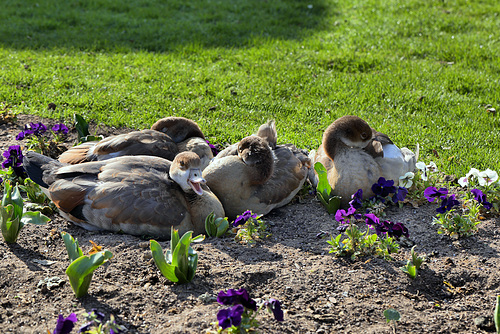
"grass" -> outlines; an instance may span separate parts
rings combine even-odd
[[[396,144],[414,149],[419,142],[421,160],[428,162],[433,159],[444,172],[462,176],[472,167],[500,170],[500,120],[498,114],[487,113],[485,106],[490,105],[500,111],[500,3],[495,0],[474,1],[374,0],[357,1],[325,0],[228,1],[146,1],[86,0],[63,2],[55,0],[21,1],[5,0],[0,15],[0,102],[8,104],[13,111],[69,120],[74,113],[113,126],[148,127],[158,118],[173,115],[189,117],[197,121],[212,142],[234,142],[253,132],[269,118],[276,118],[280,142],[289,142],[311,150],[319,145],[323,130],[334,120],[342,115],[355,114],[367,120],[371,126],[390,135]],[[48,103],[56,103],[56,110],[47,110]]]

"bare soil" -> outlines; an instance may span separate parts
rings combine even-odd
[[[437,233],[437,227],[431,224],[436,206],[392,208],[387,212],[389,220],[403,222],[409,229],[411,241],[405,243],[391,261],[374,258],[365,258],[354,262],[331,255],[326,240],[316,238],[317,232],[324,231],[336,234],[336,222],[313,196],[307,196],[269,214],[263,218],[268,223],[271,236],[253,245],[238,244],[229,236],[219,239],[208,239],[193,246],[199,252],[199,265],[193,282],[183,285],[172,284],[162,277],[151,258],[148,240],[128,235],[89,232],[73,225],[56,214],[46,226],[27,225],[21,232],[17,243],[9,246],[1,239],[0,247],[0,333],[44,333],[54,330],[58,314],[66,316],[73,312],[80,316],[78,326],[85,324],[82,314],[96,308],[107,315],[113,314],[119,324],[124,325],[130,333],[206,333],[221,307],[214,298],[199,298],[203,296],[215,297],[220,290],[247,288],[252,298],[276,298],[282,302],[286,321],[279,323],[263,311],[259,316],[261,333],[479,333],[494,332],[492,318],[496,296],[500,294],[500,217],[490,217],[480,224],[478,233],[471,237],[456,241]],[[69,262],[64,244],[60,236],[64,230],[79,240],[84,252],[91,249],[90,240],[110,250],[115,257],[95,272],[88,294],[80,299],[75,298],[65,274]],[[34,116],[19,115],[17,123],[0,125],[0,148],[2,152],[10,145],[19,144],[14,137],[28,122],[42,120]],[[413,281],[399,269],[409,257],[414,242],[418,254],[428,258]],[[400,311],[401,319],[396,326],[386,323],[383,313],[388,307]],[[104,135],[123,133],[130,130],[91,126],[92,130]],[[56,277],[63,282],[49,288],[38,282]],[[76,136],[73,130],[66,145],[72,145]],[[44,124],[52,126],[56,121],[43,119]],[[161,241],[162,248],[167,249],[170,243]],[[487,321],[475,323],[483,316]]]

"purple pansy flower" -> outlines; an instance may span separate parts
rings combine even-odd
[[[41,122],[37,123],[32,123],[32,121],[29,125],[29,128],[26,124],[25,129],[25,134],[33,134],[37,136],[39,136],[46,132],[47,131],[47,127],[42,123]]]
[[[75,313],[71,313],[68,317],[64,318],[61,314],[58,317],[56,327],[52,333],[53,334],[69,334],[72,330],[74,326],[74,325],[78,320]]]
[[[2,163],[2,168],[7,169],[10,167],[12,167],[17,176],[21,177],[25,176],[24,168],[22,167],[23,157],[22,151],[20,145],[9,146],[7,150],[3,152],[4,161]]]
[[[442,198],[442,202],[440,207],[435,210],[439,213],[444,213],[449,211],[455,206],[456,206],[460,204],[458,200],[457,201],[454,194],[453,194],[446,198]]]
[[[396,223],[388,221],[385,221],[379,225],[381,225],[381,231],[387,233],[389,237],[393,237],[398,240],[402,236],[406,236],[404,237],[409,238],[409,234],[408,230],[403,224],[398,222]]]
[[[233,225],[234,227],[245,224],[250,218],[257,218],[257,214],[251,214],[253,213],[249,210],[246,211],[237,217],[233,223]]]
[[[375,226],[380,224],[379,219],[375,214],[374,214],[368,213],[370,214],[365,214],[366,222],[367,225],[371,226]]]
[[[270,299],[269,301],[265,302],[265,305],[269,311],[273,313],[274,317],[277,321],[283,321],[284,319],[284,314],[281,308],[281,304],[278,300],[274,299]]]
[[[217,300],[220,304],[227,306],[238,304],[242,304],[246,308],[255,311],[257,310],[257,306],[255,300],[251,299],[246,289],[242,288],[238,290],[230,289],[225,293],[224,291],[220,291],[218,295]]]
[[[474,196],[474,199],[481,204],[482,204],[485,209],[488,210],[492,208],[492,204],[491,203],[487,201],[487,196],[481,190],[477,189],[472,189],[471,192]]]
[[[16,137],[16,140],[23,140],[25,137],[25,132],[24,131],[20,132]]]
[[[347,213],[346,211],[342,209],[338,209],[335,214],[335,219],[339,222],[343,222],[350,216],[355,213],[356,209],[352,206],[348,208]]]
[[[371,188],[376,197],[382,200],[382,202],[384,201],[385,197],[386,197],[390,194],[396,192],[396,188],[394,185],[394,181],[392,180],[387,180],[383,177],[380,177],[377,183],[373,184]]]
[[[351,197],[352,199],[349,203],[350,207],[352,207],[356,209],[358,209],[362,207],[362,199],[363,193],[362,189],[358,189]]]
[[[210,148],[214,157],[219,153],[218,149],[213,144],[209,144],[211,143],[207,140],[206,141]]]
[[[429,202],[433,202],[436,198],[439,198],[444,199],[448,193],[448,189],[446,188],[440,188],[439,190],[435,187],[429,187],[424,190],[424,195]]]
[[[222,329],[226,329],[234,326],[238,327],[241,323],[242,315],[244,311],[244,307],[238,304],[232,307],[226,309],[218,310],[217,317],[219,325]]]
[[[53,131],[57,133],[58,132],[65,135],[68,133],[69,129],[62,123],[57,123],[59,124],[55,124],[51,129]]]
[[[392,200],[395,203],[399,202],[403,202],[405,200],[407,193],[408,195],[408,190],[404,187],[398,187],[398,188],[397,192],[393,195]]]

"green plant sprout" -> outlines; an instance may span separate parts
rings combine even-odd
[[[170,249],[167,250],[165,256],[159,243],[154,240],[150,240],[150,247],[154,261],[163,276],[172,282],[181,284],[191,282],[194,278],[197,267],[198,259],[198,253],[189,245],[193,242],[200,242],[204,240],[205,236],[200,234],[192,239],[192,231],[188,231],[180,238],[177,230],[172,227],[171,232]]]
[[[4,189],[3,196],[0,208],[0,226],[2,235],[7,244],[12,244],[16,242],[22,228],[28,223],[36,225],[43,225],[50,221],[51,219],[37,211],[24,211],[24,202],[21,196],[18,186],[12,187],[10,182],[6,181],[4,184]]]
[[[339,234],[335,237],[332,236],[330,240],[326,242],[331,245],[329,253],[333,253],[337,256],[350,256],[351,259],[354,260],[361,256],[366,256],[371,255],[383,258],[387,260],[392,260],[390,254],[398,252],[399,245],[394,238],[387,235],[384,237],[369,233],[369,230],[362,232],[355,224],[351,224],[344,233],[347,238],[342,238],[342,234]]]
[[[229,225],[229,222],[227,217],[223,218],[220,217],[216,218],[214,212],[211,212],[207,217],[205,221],[205,228],[206,232],[209,237],[221,237],[225,234],[228,229]]]
[[[401,317],[400,313],[396,310],[391,308],[390,309],[386,309],[383,313],[385,318],[388,324],[392,320],[394,325],[393,330],[394,334],[396,331],[396,321],[400,321]]]
[[[234,239],[238,242],[246,244],[249,243],[253,243],[262,238],[270,237],[271,233],[267,232],[267,224],[261,219],[262,215],[252,214],[251,210],[247,210],[236,218],[232,225],[233,225],[232,232],[236,234]]]
[[[327,169],[319,162],[315,162],[314,168],[317,173],[318,177],[318,184],[316,188],[317,197],[323,205],[327,210],[329,214],[333,214],[339,209],[340,205],[340,201],[341,197],[339,196],[332,195],[332,189],[328,181],[327,176]]]
[[[497,334],[500,334],[500,295],[498,295],[494,313],[494,321],[496,329]]]
[[[90,135],[89,130],[89,126],[88,124],[82,116],[78,114],[74,114],[74,117],[75,127],[77,131],[78,137],[78,144],[91,141],[99,141],[103,139],[103,136],[95,135]]]
[[[39,211],[44,214],[48,215],[52,214],[57,211],[57,208],[41,189],[40,186],[33,181],[29,178],[24,179],[24,184],[19,186],[20,190],[25,192],[27,196],[28,202],[25,203],[25,207],[31,211]]]
[[[71,286],[77,298],[79,298],[87,294],[93,276],[93,272],[104,263],[113,257],[113,254],[107,250],[97,252],[89,256],[84,255],[76,240],[69,234],[63,231],[61,235],[64,242],[71,262],[66,271],[66,273],[69,278]]]
[[[411,279],[415,279],[420,268],[422,263],[425,261],[425,258],[420,257],[416,254],[414,250],[416,246],[413,246],[411,250],[411,259],[407,261],[406,265],[402,267],[399,268],[408,275]]]

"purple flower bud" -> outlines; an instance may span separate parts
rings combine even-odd
[[[265,305],[269,311],[273,313],[274,316],[277,321],[283,321],[284,319],[284,314],[281,308],[281,304],[278,300],[274,299],[270,299],[269,301],[265,302]]]

